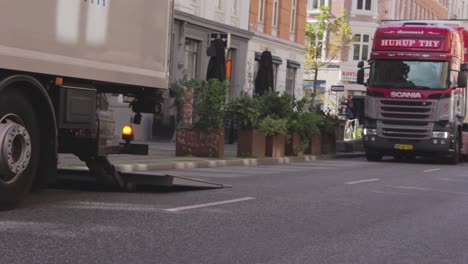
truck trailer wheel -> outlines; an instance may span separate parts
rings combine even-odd
[[[10,89],[0,95],[0,210],[11,209],[29,192],[38,166],[39,146],[38,123],[30,100],[20,92]]]
[[[366,154],[366,159],[369,161],[381,161],[382,159],[382,155],[375,152],[370,151],[366,151],[365,156]]]

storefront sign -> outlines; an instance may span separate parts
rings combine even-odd
[[[356,71],[342,71],[340,80],[342,81],[355,82],[357,81],[357,69],[356,67]],[[367,72],[365,72],[365,79],[369,78],[369,73]]]

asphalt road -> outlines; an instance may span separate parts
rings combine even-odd
[[[179,190],[175,191],[146,190],[135,193],[102,192],[86,185],[68,185],[30,195],[20,209],[0,213],[0,263],[258,263],[438,263],[468,263],[468,163],[455,166],[435,164],[431,161],[419,161],[408,163],[389,161],[370,163],[362,159],[344,159],[259,167],[230,167],[166,172],[229,184],[234,188],[196,191]]]

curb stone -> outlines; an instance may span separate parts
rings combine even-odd
[[[253,159],[220,160],[210,160],[192,161],[180,162],[158,163],[123,164],[116,165],[117,169],[123,172],[140,172],[151,171],[181,169],[206,168],[233,166],[252,166],[265,165],[288,164],[296,162],[302,162],[320,160],[339,159],[359,157],[364,157],[363,153],[348,153],[346,154],[330,154],[313,156],[315,155],[309,155],[298,157],[283,157],[275,158]]]

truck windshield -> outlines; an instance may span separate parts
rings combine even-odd
[[[375,87],[390,88],[426,89],[446,89],[449,85],[449,62],[445,61],[422,61],[382,60],[374,60],[371,64],[369,84]]]

